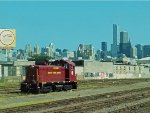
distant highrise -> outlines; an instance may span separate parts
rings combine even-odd
[[[26,44],[25,48],[25,52],[28,57],[31,57],[32,55],[32,48],[31,44]]]
[[[128,43],[129,42],[128,37],[128,32],[127,31],[124,31],[120,32],[120,43]]]
[[[55,56],[55,47],[53,43],[50,43],[48,47],[46,47],[47,56],[51,57],[52,58],[56,57]]]
[[[113,57],[116,57],[118,52],[119,38],[118,39],[119,35],[119,30],[117,29],[119,29],[117,25],[115,24],[113,24],[113,44],[111,44],[111,53]]]
[[[107,52],[107,42],[101,42],[101,47],[102,51]]]
[[[25,50],[21,49],[18,49],[15,57],[15,54],[13,54],[13,57],[19,59],[26,59],[28,56],[25,55]]]
[[[128,32],[124,31],[120,32],[120,39],[119,50],[120,54],[124,54],[128,57],[131,57],[131,49],[132,49],[130,41],[128,39]]]
[[[62,54],[62,56],[69,59],[73,59],[75,56],[74,51],[64,51]]]
[[[137,48],[137,58],[140,59],[143,57],[143,46],[141,44],[138,44],[134,46]]]
[[[38,44],[36,44],[34,48],[34,54],[41,54],[41,50]]]
[[[132,48],[131,49],[131,57],[133,58],[137,58],[137,49],[138,48],[134,47]]]
[[[101,49],[97,50],[95,56],[96,60],[100,60],[101,58],[101,50],[99,50]]]
[[[61,56],[62,54],[62,50],[59,48],[58,47],[55,51]]]
[[[81,44],[80,44],[77,51],[77,57],[82,57],[84,59],[93,59],[94,57],[94,46],[93,48],[92,44],[87,45]]]
[[[46,47],[42,47],[41,49],[41,53],[42,55],[46,55],[47,53],[46,49],[47,51]]]
[[[150,57],[150,45],[144,45],[143,48],[143,57]]]
[[[115,24],[113,24],[113,43],[114,45],[118,45],[119,44],[119,40],[118,42],[119,39],[118,37],[119,33],[119,30],[117,29],[119,29],[117,25]]]

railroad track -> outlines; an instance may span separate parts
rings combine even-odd
[[[149,113],[150,111],[150,107],[149,109],[150,105],[150,98],[145,98],[147,99],[143,99],[146,101],[141,100],[144,102],[140,102],[140,99],[139,102],[140,103],[132,104],[131,105],[129,104],[120,108],[116,110],[112,110],[112,111],[108,113]]]
[[[0,89],[0,94],[6,94],[15,93],[19,93],[20,92],[20,88],[16,87],[18,88],[6,88]]]
[[[149,102],[150,104],[150,93],[149,95],[150,90],[146,90],[146,91],[139,92],[133,91],[135,92],[127,92],[129,93],[131,94],[124,93],[123,95],[119,95],[121,94],[114,96],[112,93],[111,97],[109,94],[108,98],[102,98],[104,99],[98,98],[100,99],[96,98],[95,100],[91,100],[86,102],[82,102],[75,104],[65,106],[61,108],[56,109],[58,110],[52,110],[44,113],[89,113],[87,112],[92,113],[97,111],[97,113],[126,113],[123,111],[127,110],[125,111],[130,111],[131,109],[134,110],[138,110],[135,108],[137,108],[142,105],[144,105],[144,104]],[[142,100],[143,98],[147,100],[149,100],[144,103],[141,103],[129,106],[126,106],[120,109],[114,110],[113,110],[113,106],[116,106],[117,109],[117,105],[119,105],[123,103],[130,103],[134,101]],[[112,109],[110,109],[111,107]]]
[[[93,95],[84,97],[80,97],[80,94],[78,98],[75,98],[62,100],[51,102],[44,103],[27,106],[16,107],[14,108],[1,109],[0,112],[1,113],[28,113],[26,112],[33,113],[41,112],[48,113],[79,113],[83,112],[82,113],[92,112],[96,110],[101,110],[104,108],[108,108],[113,106],[118,105],[122,103],[127,103],[139,100],[144,99],[150,98],[150,87],[146,87],[148,88],[137,89],[124,91],[108,93],[104,94]],[[115,113],[118,111],[112,111]]]
[[[120,80],[112,79],[106,79],[102,80],[83,80],[79,81],[79,86],[78,90],[83,90],[95,87],[97,88],[100,87],[105,87],[106,84],[108,86],[106,87],[113,85],[117,85],[121,83],[122,84],[131,84],[141,81],[141,82],[144,81],[149,81],[150,79],[118,79]],[[20,88],[18,86],[13,88],[12,87],[4,88],[0,88],[0,94],[3,94],[16,93],[20,92]]]

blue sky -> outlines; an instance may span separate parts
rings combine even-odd
[[[106,1],[108,2],[100,1],[94,1],[96,2],[88,1],[77,1],[79,2],[60,1],[54,2],[50,1],[44,2],[40,1],[40,2],[35,1],[29,2],[30,1],[19,2],[15,1],[11,2],[4,2],[0,1],[0,28],[16,28],[17,38],[16,47],[17,49],[21,48],[24,49],[25,44],[31,43],[33,47],[37,43],[42,47],[48,46],[47,45],[52,42],[59,48],[68,48],[69,50],[73,50],[77,49],[78,45],[81,43],[88,44],[92,44],[98,50],[101,46],[101,42],[105,40],[108,44],[108,47],[112,42],[112,27],[113,23],[118,24],[120,31],[124,30],[129,32],[129,37],[133,45],[138,43],[145,44],[150,44],[150,1],[141,2],[143,1],[125,1],[123,2],[119,1],[113,2],[115,1]]]

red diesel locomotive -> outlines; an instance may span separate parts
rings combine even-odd
[[[75,65],[72,61],[57,60],[53,62],[52,61],[51,65],[35,65],[27,66],[26,69],[26,75],[25,82],[24,80],[21,84],[21,92],[26,92],[37,93],[44,92],[59,91],[64,90],[77,89],[77,77],[75,73]]]

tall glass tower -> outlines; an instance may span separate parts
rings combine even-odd
[[[128,32],[127,31],[124,31],[120,32],[120,43],[128,43],[129,42],[128,37]]]
[[[117,25],[118,24],[113,24],[113,44],[111,46],[111,52],[113,57],[116,57],[119,49],[118,50],[119,41],[119,37],[118,39],[119,35],[118,37],[119,33],[119,30],[117,29],[119,29]]]
[[[107,52],[107,42],[101,42],[101,47],[102,51]]]
[[[118,40],[118,26],[115,24],[113,24],[113,45],[117,45],[118,43],[117,44]]]
[[[132,51],[131,52],[132,48],[130,40],[128,38],[128,32],[127,31],[123,31],[121,32],[120,33],[120,41],[119,48],[120,54],[124,54],[128,57],[132,57],[132,53],[131,55]]]

